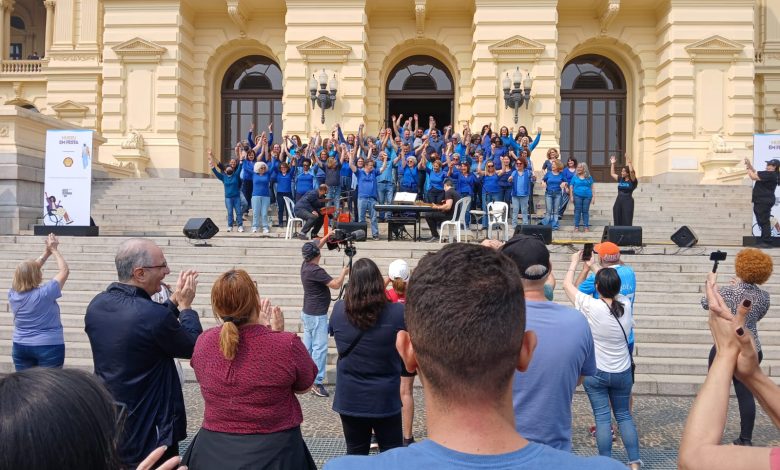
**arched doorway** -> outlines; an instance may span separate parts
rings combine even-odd
[[[225,74],[221,87],[222,116],[222,160],[229,159],[233,154],[236,143],[246,139],[247,133],[252,123],[256,124],[258,134],[267,129],[268,123],[273,123],[273,130],[278,143],[282,135],[282,96],[283,90],[281,70],[276,62],[264,56],[253,55],[242,58],[232,64]]]
[[[452,76],[446,66],[440,61],[432,57],[423,55],[417,55],[408,57],[395,66],[389,75],[386,86],[387,111],[386,122],[389,127],[391,120],[391,116],[403,114],[405,118],[418,114],[420,127],[424,129],[428,128],[428,116],[433,116],[436,120],[437,126],[440,130],[453,122],[453,108],[454,88]]]
[[[586,162],[595,181],[608,181],[610,168],[609,155],[616,155],[619,162],[623,162],[626,145],[626,85],[624,77],[618,66],[606,57],[595,55],[583,55],[568,62],[564,68],[561,77],[561,115],[560,150],[563,161],[573,155],[579,162]]]

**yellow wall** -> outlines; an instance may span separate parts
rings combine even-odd
[[[179,176],[206,172],[205,149],[221,146],[220,87],[225,72],[234,61],[246,55],[266,55],[279,63],[284,77],[283,113],[284,133],[307,135],[321,129],[326,135],[337,121],[353,133],[362,122],[374,133],[385,116],[385,84],[392,67],[408,56],[421,54],[436,57],[450,69],[455,85],[454,128],[459,132],[464,121],[477,128],[488,122],[512,126],[512,110],[504,108],[500,80],[517,67],[534,77],[531,105],[520,110],[520,125],[544,129],[543,140],[533,158],[540,163],[547,148],[559,145],[560,71],[568,61],[582,54],[601,54],[613,60],[623,71],[628,89],[626,148],[641,176],[671,181],[721,181],[751,149],[753,133],[780,129],[780,0],[731,0],[725,3],[700,0],[414,0],[339,0],[334,2],[306,0],[56,0],[53,45],[37,74],[0,71],[0,102],[32,103],[42,112],[100,131],[107,140],[100,156],[111,164],[131,129],[141,133],[145,144],[137,160],[151,176]],[[335,109],[326,111],[326,123],[321,125],[319,108],[313,109],[308,95],[308,78],[323,69],[338,77],[339,91]],[[517,36],[539,47],[538,52],[496,53],[495,45]],[[323,55],[298,49],[323,35],[335,44],[336,52]],[[715,155],[711,148],[718,133],[733,151]],[[17,0],[20,10],[41,0]],[[726,41],[698,44],[717,35]],[[38,7],[36,28],[43,28]]]

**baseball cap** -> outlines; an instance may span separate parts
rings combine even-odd
[[[408,281],[410,276],[407,262],[401,259],[396,259],[390,264],[388,273],[390,279],[394,279],[399,278],[404,281]]]
[[[766,161],[766,164],[775,166],[776,168],[780,167],[780,160],[776,159],[773,159]]]
[[[594,251],[599,255],[602,260],[609,262],[614,262],[619,260],[620,256],[620,248],[615,243],[609,242],[602,242],[594,246]]]
[[[532,280],[539,280],[544,278],[550,273],[550,255],[548,250],[544,243],[537,238],[526,235],[516,235],[500,248],[500,252],[509,257],[517,266],[523,279]],[[527,270],[534,266],[544,266],[543,272],[534,274],[528,274]]]
[[[310,241],[302,245],[302,255],[305,261],[310,261],[315,258],[320,254],[320,250],[318,244],[318,242],[314,241]]]

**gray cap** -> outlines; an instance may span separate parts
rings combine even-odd
[[[302,255],[305,261],[310,261],[320,255],[320,251],[318,242],[314,241],[310,241],[302,245]]]

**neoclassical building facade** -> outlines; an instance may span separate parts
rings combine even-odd
[[[0,103],[23,107],[96,131],[105,140],[100,149],[100,162],[109,174],[174,177],[204,174],[206,148],[218,149],[224,159],[254,121],[262,129],[273,122],[275,134],[309,135],[321,129],[327,135],[338,121],[346,132],[354,132],[362,122],[371,134],[397,113],[435,116],[440,125],[451,124],[459,131],[465,122],[477,129],[487,123],[544,130],[539,148],[560,147],[563,154],[589,162],[599,179],[606,176],[609,154],[628,155],[644,179],[690,183],[733,182],[743,178],[739,161],[752,153],[752,134],[780,130],[780,0],[293,0],[1,0]],[[310,100],[310,81],[323,73],[337,89],[335,107],[323,111]],[[530,86],[530,102],[516,110],[505,105],[503,88],[519,74],[522,86]],[[544,158],[544,150],[534,153],[536,162]]]

